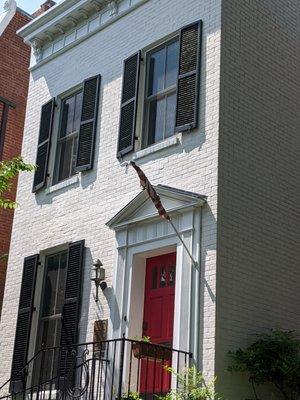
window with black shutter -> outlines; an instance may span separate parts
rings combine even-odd
[[[46,185],[46,180],[48,172],[48,164],[52,133],[53,119],[54,114],[55,100],[53,99],[42,106],[40,124],[37,153],[36,160],[36,164],[37,168],[34,175],[33,192],[35,192],[40,189]]]
[[[47,352],[47,367],[41,371],[41,364],[42,360],[38,358],[35,364],[35,376],[46,381],[57,374],[58,368],[62,376],[66,371],[62,370],[67,367],[68,355],[64,347],[77,343],[78,337],[78,327],[80,312],[84,245],[84,241],[80,241],[69,244],[68,249],[64,251],[47,256],[45,260],[44,281],[42,293],[42,298],[38,330],[37,346],[36,352],[43,348],[53,348],[63,346],[62,352],[54,351]]]
[[[37,169],[34,176],[33,193],[46,186],[47,176],[52,176],[51,183],[56,184],[72,176],[81,171],[86,171],[93,168],[99,101],[101,76],[98,75],[87,79],[82,83],[82,88],[71,91],[65,96],[59,96],[59,105],[55,118],[58,122],[58,132],[54,134],[57,139],[54,148],[56,152],[53,170],[53,173],[48,174],[48,162],[50,153],[54,114],[55,100],[53,99],[42,107],[38,145],[36,161]]]
[[[171,38],[150,49],[134,55],[124,61],[123,82],[118,149],[118,158],[134,150],[135,139],[139,136],[140,142],[137,149],[144,148],[173,136],[177,132],[190,131],[198,126],[200,77],[200,67],[202,22],[198,21],[184,27]],[[143,118],[137,119],[137,103],[139,92],[144,94],[143,107]],[[143,131],[141,135],[136,134],[136,121]],[[146,81],[142,89],[138,89],[139,81]],[[140,59],[142,60],[141,79],[139,75]]]
[[[14,347],[11,376],[12,376],[11,391],[16,392],[22,389],[22,377],[20,372],[25,365],[27,361],[29,341],[30,335],[34,296],[35,290],[36,276],[39,257],[38,254],[25,258],[24,262],[22,279],[20,296],[18,313]]]

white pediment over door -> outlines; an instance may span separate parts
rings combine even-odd
[[[106,225],[112,229],[120,228],[130,224],[146,220],[157,217],[158,219],[158,213],[152,201],[149,197],[147,191],[143,190],[113,217]],[[154,186],[161,199],[161,201],[166,210],[170,213],[192,207],[202,206],[206,201],[206,196],[162,185]]]

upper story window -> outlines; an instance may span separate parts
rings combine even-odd
[[[200,58],[202,27],[202,22],[198,21],[184,27],[173,35],[173,39],[169,39],[155,48],[145,51],[139,51],[124,61],[123,83],[117,157],[121,157],[130,152],[153,144],[168,138],[178,132],[190,131],[198,126],[199,108],[200,74]]]
[[[87,171],[93,168],[95,143],[98,115],[101,76],[98,75],[87,79],[83,82],[82,89],[75,92],[61,99],[61,111],[56,107],[57,103],[55,98],[42,106],[36,161],[37,169],[34,176],[33,189],[33,193],[44,187],[49,183],[57,183],[70,177],[77,172]],[[50,154],[55,155],[54,167],[47,166]],[[59,119],[58,129],[53,122]]]
[[[78,140],[81,118],[83,95],[83,91],[81,90],[62,100],[59,135],[58,135],[56,156],[55,163],[55,177],[54,182],[56,183],[70,177],[76,173],[75,167],[76,167]]]
[[[145,102],[145,111],[147,139],[144,143],[148,145],[158,142],[173,135],[175,131],[175,122],[177,82],[179,57],[179,41],[177,37],[176,39],[159,47],[159,48],[152,51],[147,55],[147,78]]]

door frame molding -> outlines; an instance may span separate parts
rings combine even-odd
[[[144,298],[145,268],[147,258],[176,251],[176,271],[174,317],[173,338],[173,348],[193,352],[195,361],[199,364],[202,354],[200,340],[201,321],[200,316],[200,282],[201,268],[196,269],[192,266],[190,258],[179,239],[168,222],[158,217],[145,221],[129,223],[116,230],[116,251],[114,267],[113,290],[114,298],[108,332],[110,338],[118,338],[124,336],[130,338],[141,335],[143,331],[138,332],[137,328],[139,321],[142,329]],[[201,209],[192,207],[171,216],[184,241],[198,263],[202,257],[200,252],[202,217]],[[141,303],[137,301],[137,292],[144,294]]]

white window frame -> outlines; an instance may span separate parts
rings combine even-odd
[[[66,182],[69,179],[74,179],[74,176],[78,175],[78,173],[67,178],[65,180],[57,181],[56,176],[57,171],[56,168],[56,156],[58,149],[58,141],[60,132],[62,117],[62,113],[63,101],[83,89],[83,84],[81,83],[58,95],[56,100],[57,106],[55,107],[53,125],[53,130],[51,142],[52,142],[51,147],[49,161],[49,170],[50,176],[48,186],[49,187],[60,185],[62,182]]]
[[[143,49],[141,53],[141,59],[140,77],[139,81],[140,83],[138,91],[137,119],[136,126],[137,139],[134,150],[135,152],[147,148],[154,146],[166,140],[166,137],[161,141],[148,145],[148,121],[147,114],[146,97],[148,85],[148,68],[147,61],[149,58],[149,54],[154,52],[165,45],[174,41],[180,39],[179,30],[171,34],[148,46]],[[175,137],[175,130],[174,133],[171,137]]]
[[[74,131],[68,134],[61,138],[60,133],[62,124],[63,112],[63,106],[64,102],[82,92],[83,92],[83,87],[73,91],[66,96],[61,97],[61,105],[59,115],[59,122],[57,135],[56,142],[56,147],[54,164],[53,177],[54,181],[53,182],[54,184],[58,184],[63,181],[69,179],[73,176],[77,174],[76,172],[63,179],[58,180],[59,174],[59,166],[61,158],[61,153],[58,155],[59,147],[61,148],[60,143],[67,142],[68,140],[72,140],[72,153],[73,155],[75,141],[74,138],[79,136],[80,126],[78,131]]]

